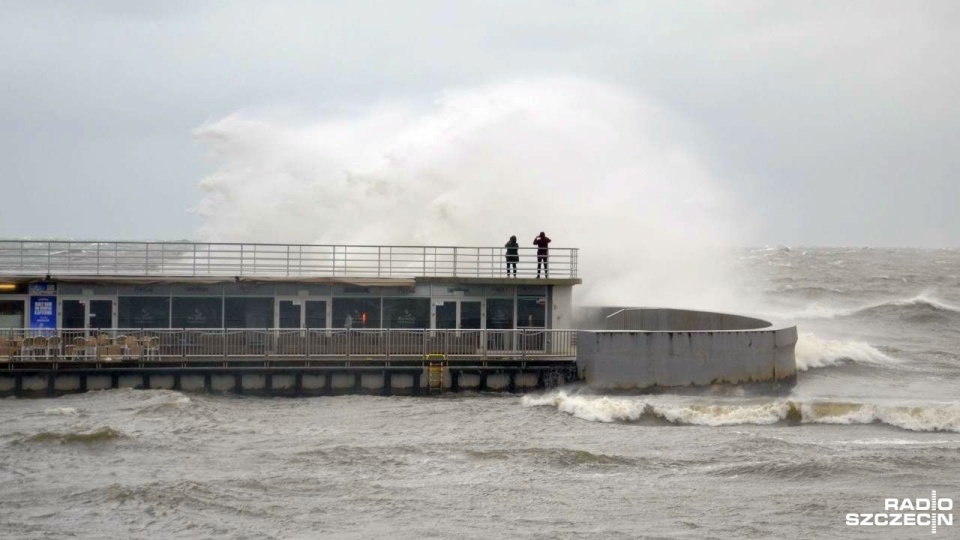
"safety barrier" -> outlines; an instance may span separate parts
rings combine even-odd
[[[423,358],[429,355],[481,359],[576,359],[576,331],[537,329],[491,330],[375,329],[134,329],[88,330],[40,330],[0,329],[0,361],[106,361],[136,359],[145,361],[198,360],[217,358],[389,358],[394,357]]]
[[[0,240],[0,275],[82,276],[297,277],[329,276],[334,277],[506,277],[506,248],[501,247],[271,244],[247,243],[137,242],[44,240],[40,241]],[[549,278],[576,278],[578,274],[578,250],[574,248],[549,248]],[[518,247],[519,260],[517,277],[537,277],[536,247]]]

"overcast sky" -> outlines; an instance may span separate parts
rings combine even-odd
[[[196,238],[204,219],[191,210],[203,199],[198,183],[218,167],[194,131],[239,111],[282,109],[308,117],[332,110],[361,109],[388,99],[427,104],[447,88],[489,84],[523,77],[570,76],[616,86],[682,120],[686,128],[675,133],[730,196],[763,227],[750,241],[771,244],[960,247],[960,105],[960,2],[884,1],[717,1],[441,1],[245,2],[147,1],[55,2],[0,1],[0,237],[167,239]]]

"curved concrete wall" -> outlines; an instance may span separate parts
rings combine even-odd
[[[619,330],[578,331],[578,369],[588,386],[604,389],[644,389],[721,383],[768,382],[792,380],[796,377],[795,350],[797,331],[794,325],[776,325],[767,321],[738,315],[657,308],[638,308],[615,324],[634,328]]]
[[[703,331],[760,329],[770,327],[772,323],[760,319],[738,315],[712,312],[659,308],[624,308],[606,317],[606,330],[676,331],[691,330]]]

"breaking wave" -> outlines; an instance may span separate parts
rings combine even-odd
[[[913,320],[919,322],[926,322],[937,319],[954,320],[960,317],[960,307],[954,306],[939,299],[926,292],[910,298],[890,300],[853,308],[845,308],[826,306],[816,303],[808,305],[798,310],[775,314],[781,319],[799,319],[874,318],[880,317],[886,319]]]
[[[955,403],[919,406],[890,405],[838,402],[798,402],[790,400],[776,400],[759,403],[722,403],[670,402],[656,396],[634,397],[619,397],[588,395],[557,391],[542,395],[524,397],[521,404],[526,407],[551,406],[563,412],[584,420],[599,422],[633,422],[646,418],[663,420],[672,424],[718,427],[736,425],[770,425],[784,422],[794,424],[865,424],[880,423],[906,430],[921,432],[960,432],[960,404]]]
[[[812,368],[818,368],[842,364],[851,362],[865,364],[892,364],[898,361],[866,343],[853,341],[841,341],[822,339],[811,333],[801,333],[798,339],[795,350],[797,371],[806,371]]]

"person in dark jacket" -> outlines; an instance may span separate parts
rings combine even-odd
[[[538,246],[537,255],[537,278],[541,277],[540,276],[541,263],[543,268],[545,278],[548,277],[548,244],[552,241],[549,239],[542,230],[539,235],[534,239],[533,244]]]
[[[516,277],[517,267],[517,263],[519,259],[518,252],[518,248],[519,246],[517,242],[516,236],[511,236],[509,240],[505,245],[506,251],[506,256],[505,254],[507,272],[508,278],[510,275],[511,265],[513,270],[513,276]]]

